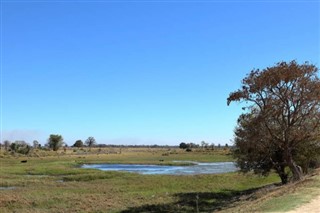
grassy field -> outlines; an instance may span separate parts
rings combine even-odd
[[[209,212],[230,209],[236,205],[241,205],[241,199],[264,186],[279,182],[279,178],[274,174],[267,177],[258,177],[251,174],[245,175],[237,173],[232,173],[213,175],[197,175],[185,176],[163,175],[144,175],[122,172],[106,172],[90,169],[82,169],[78,166],[84,163],[111,163],[172,164],[174,160],[186,160],[208,162],[231,161],[231,156],[228,150],[187,152],[177,149],[147,148],[121,148],[112,149],[72,150],[53,152],[46,152],[40,151],[33,153],[32,157],[5,155],[1,154],[0,187],[1,187],[0,206],[1,212],[198,212]],[[261,211],[267,211],[274,206],[269,204],[269,199],[257,204]],[[27,163],[21,163],[21,160],[27,160]]]

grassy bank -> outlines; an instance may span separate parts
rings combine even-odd
[[[143,175],[121,172],[106,172],[95,170],[78,168],[83,163],[129,163],[170,164],[175,160],[183,160],[209,162],[226,161],[232,160],[227,150],[211,151],[201,151],[189,153],[180,150],[166,149],[123,149],[121,150],[93,150],[89,151],[69,150],[65,153],[39,153],[32,157],[17,156],[15,157],[2,155],[1,161],[0,182],[0,187],[16,187],[3,190],[1,190],[0,207],[2,212],[126,212],[146,212],[150,211],[161,212],[196,212],[197,205],[201,213],[227,208],[234,199],[255,189],[279,181],[277,175],[272,175],[267,178],[233,173],[210,175],[177,176],[163,175]],[[27,160],[27,163],[21,163],[21,160]]]
[[[303,181],[296,183],[291,183],[287,185],[277,187],[263,194],[256,193],[256,199],[248,202],[243,202],[235,208],[231,208],[226,212],[237,212],[241,211],[252,212],[284,212],[292,210],[311,201],[314,197],[315,198],[320,195],[320,169],[314,171],[311,175],[307,176]],[[314,211],[318,211],[315,208]]]

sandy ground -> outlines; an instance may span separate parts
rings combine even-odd
[[[319,196],[315,198],[308,203],[305,204],[291,211],[290,211],[286,213],[320,213],[320,196]]]

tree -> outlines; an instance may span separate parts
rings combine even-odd
[[[185,142],[181,142],[179,146],[180,149],[187,149],[188,147],[188,146]]]
[[[306,62],[306,63],[299,65],[295,60],[288,63],[284,62],[277,63],[275,66],[261,70],[257,69],[253,70],[243,79],[241,89],[230,94],[227,100],[228,105],[234,101],[245,101],[248,105],[243,108],[247,113],[240,115],[238,122],[238,126],[235,131],[235,152],[240,168],[244,171],[251,169],[261,173],[268,173],[271,168],[275,169],[281,178],[283,183],[286,183],[288,174],[284,172],[286,167],[290,169],[294,181],[302,180],[303,175],[299,159],[304,157],[309,158],[309,151],[319,147],[320,131],[320,81],[318,75],[318,68]]]
[[[31,148],[29,144],[22,140],[18,140],[16,141],[12,143],[11,142],[10,148],[13,154],[13,152],[14,152],[27,155],[30,152]]]
[[[257,118],[255,114],[251,113],[247,113],[240,116],[238,120],[238,125],[235,130],[235,140],[234,140],[236,149],[232,152],[237,160],[237,163],[243,172],[248,172],[252,170],[257,174],[268,175],[271,169],[275,169],[280,177],[283,184],[287,183],[288,179],[288,175],[285,171],[285,165],[283,162],[283,156],[281,152],[277,147],[273,145],[272,141],[268,140],[267,133],[264,125]]]
[[[206,141],[201,141],[201,145],[202,149],[203,149],[208,147],[208,143],[204,142]]]
[[[211,150],[214,150],[215,146],[214,142],[213,144],[212,142],[211,144],[210,147],[211,145]]]
[[[14,142],[10,144],[10,150],[14,152],[15,152],[17,148],[17,144]]]
[[[85,142],[86,145],[91,148],[93,146],[96,144],[96,141],[94,137],[88,137],[88,138]]]
[[[63,137],[61,135],[55,134],[51,134],[49,137],[47,144],[49,148],[50,148],[54,151],[56,151],[62,146],[64,142],[63,141]]]
[[[79,147],[77,148],[82,147],[84,146],[82,145],[84,145],[82,140],[78,140],[74,143],[73,147]]]
[[[36,140],[34,140],[33,143],[33,148],[36,149],[39,147],[39,142]]]
[[[5,140],[4,143],[4,147],[5,151],[8,151],[9,147],[10,147],[11,143],[9,140]]]

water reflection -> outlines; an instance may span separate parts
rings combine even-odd
[[[233,172],[238,170],[233,162],[225,162],[209,163],[189,162],[195,164],[191,166],[176,166],[154,165],[128,164],[87,164],[82,166],[82,168],[88,168],[97,169],[105,171],[124,171],[137,173],[142,174],[156,174],[179,175],[184,175],[207,174],[217,174],[222,173]]]
[[[10,187],[0,187],[0,190],[11,190],[16,189],[16,187],[12,187],[14,186]]]

